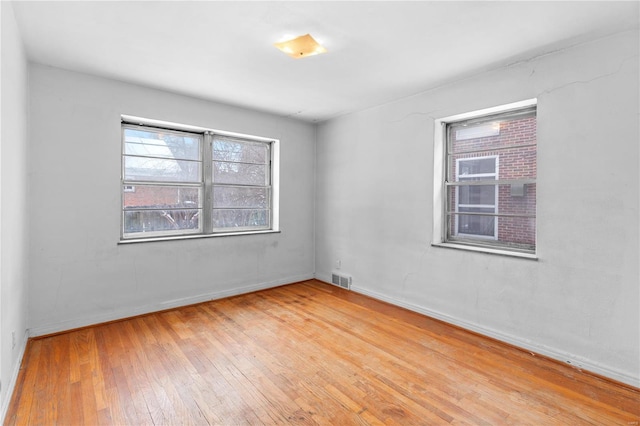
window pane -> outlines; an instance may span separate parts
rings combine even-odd
[[[495,216],[468,215],[461,214],[456,215],[457,221],[456,234],[461,234],[491,237],[495,236]],[[494,213],[493,209],[477,208],[464,208],[460,207],[459,212],[488,213]]]
[[[506,215],[526,215],[535,216],[536,212],[536,184],[527,184],[517,185],[504,184],[502,185],[483,185],[461,186],[451,186],[447,188],[448,192],[447,197],[447,212],[464,212],[463,207],[483,207],[494,206],[495,213]],[[498,192],[497,200],[495,196],[496,187]],[[457,200],[456,193],[458,194]]]
[[[201,208],[200,188],[185,187],[146,185],[126,185],[123,187],[124,197],[124,209],[148,209],[171,208]]]
[[[460,211],[464,207],[481,207],[490,208],[490,213],[494,213],[496,208],[499,204],[499,198],[496,200],[496,191],[499,191],[496,185],[473,185],[471,186],[451,186],[447,188],[448,194],[447,212],[453,212]]]
[[[478,201],[473,199],[473,190],[481,188],[495,188],[495,186],[450,187],[449,196],[450,227],[449,235],[452,239],[472,237],[489,238],[495,238],[502,247],[529,250],[535,250],[536,184],[526,184],[519,188],[512,188],[513,185],[498,185],[498,202],[496,207],[487,207],[485,203],[473,203],[465,204],[461,201],[468,196],[470,201]],[[464,215],[469,212],[478,213],[495,213],[499,216]],[[456,205],[456,191],[460,191],[459,204]],[[513,215],[527,215],[532,217],[522,217]]]
[[[244,228],[255,227],[265,228],[269,226],[269,210],[263,209],[213,209],[213,225],[214,229]]]
[[[269,160],[269,145],[265,143],[228,138],[216,136],[213,142],[213,159],[220,161],[237,162],[248,163],[267,164]]]
[[[494,247],[527,251],[535,251],[535,244],[536,229],[535,218],[472,215],[458,214],[451,214],[448,218],[448,225],[451,232],[448,236],[448,240],[453,241],[475,242]],[[497,228],[497,235],[492,232]]]
[[[201,163],[192,161],[138,157],[125,156],[124,161],[124,180],[143,181],[182,182],[199,182],[201,179]]]
[[[498,118],[494,120],[488,120],[482,123],[478,123],[466,125],[465,123],[455,124],[450,125],[448,135],[448,153],[456,153],[483,150],[501,148],[508,146],[536,144],[536,118],[535,113],[531,113],[531,115],[513,119]]]
[[[458,224],[457,233],[460,234],[493,237],[495,233],[494,231],[495,227],[495,218],[490,216],[478,216],[458,215]]]
[[[459,161],[459,166],[458,175],[460,179],[467,175],[484,174],[492,174],[496,173],[496,157],[489,157],[491,158],[467,159]]]
[[[222,186],[215,186],[213,189],[213,208],[232,208],[236,207],[247,208],[268,208],[269,204],[269,189],[265,187],[256,188],[252,187]]]
[[[459,187],[459,204],[465,205],[495,205],[496,201],[495,192],[496,194],[496,185],[479,185],[475,186],[465,186]]]
[[[498,217],[498,241],[509,247],[531,250],[535,249],[536,226],[535,222],[535,218],[517,217]]]
[[[199,160],[201,151],[200,146],[201,140],[197,135],[178,134],[167,131],[157,131],[125,128],[125,154],[129,155],[146,156],[175,159]]]
[[[498,204],[498,213],[509,215],[528,215],[535,216],[536,212],[536,184],[526,184],[519,187],[518,185],[499,185]]]
[[[496,136],[500,134],[500,123],[496,121],[497,122],[491,122],[459,127],[455,129],[455,140],[458,141],[481,138],[492,136]]]
[[[214,171],[213,176],[214,183],[263,186],[268,185],[268,166],[260,164],[248,164],[214,161],[213,166]]]
[[[535,146],[528,146],[505,149],[496,153],[494,158],[488,158],[476,160],[472,160],[472,154],[458,154],[449,156],[449,181],[459,181],[471,179],[474,174],[484,174],[485,178],[488,178],[486,174],[492,174],[496,173],[500,179],[535,179],[537,175],[537,151]],[[497,160],[496,167],[492,167],[492,162]]]
[[[188,230],[199,231],[201,210],[197,209],[183,209],[179,210],[124,210],[124,231],[125,235],[135,233],[149,233],[163,231],[183,231]]]

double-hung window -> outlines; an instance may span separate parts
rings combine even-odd
[[[123,118],[122,131],[122,171],[121,192],[122,198],[121,241],[129,241],[267,232],[278,231],[277,201],[278,197],[278,151],[277,140],[148,120]]]
[[[535,255],[536,245],[536,187],[537,167],[536,100],[531,100],[436,120],[436,129],[434,151],[434,244],[453,247],[507,254]]]

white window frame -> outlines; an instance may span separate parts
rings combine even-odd
[[[433,207],[432,242],[433,246],[519,257],[533,259],[537,259],[536,253],[513,250],[506,248],[467,244],[447,241],[446,186],[447,177],[445,164],[446,160],[447,142],[446,128],[448,124],[482,117],[491,115],[504,113],[537,106],[537,99],[533,98],[517,102],[445,117],[434,120],[434,152],[433,183]]]
[[[128,115],[121,115],[121,136],[122,152],[121,179],[120,183],[121,197],[120,244],[154,241],[201,238],[224,236],[248,235],[280,232],[279,215],[279,139],[245,134],[151,119]],[[124,128],[130,126],[140,126],[171,131],[194,133],[202,136],[201,149],[201,160],[203,164],[201,175],[202,216],[198,230],[162,231],[142,235],[126,236],[124,232],[124,192],[131,192],[127,187],[137,184],[124,179]],[[214,229],[212,221],[213,202],[212,197],[213,180],[212,161],[212,146],[213,140],[216,135],[256,142],[262,142],[268,144],[270,154],[269,165],[270,219],[270,226],[262,227]],[[149,185],[155,182],[142,182]]]
[[[456,159],[456,181],[460,181],[459,171],[461,162],[485,159],[491,158],[495,159],[495,164],[494,173],[473,174],[463,177],[493,177],[495,181],[499,179],[499,155],[491,155],[489,156],[462,158]],[[494,223],[494,228],[493,235],[489,236],[474,234],[459,233],[459,215],[455,215],[455,235],[467,238],[472,238],[488,240],[498,240],[498,222],[499,218],[495,216]],[[494,208],[494,213],[498,211],[499,190],[496,186],[493,205],[480,205],[476,204],[462,205],[462,207],[479,208]],[[459,191],[456,191],[455,198],[455,204],[456,212],[458,213],[461,206],[459,202]]]

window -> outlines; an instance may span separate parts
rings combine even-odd
[[[534,255],[536,248],[536,179],[537,173],[536,100],[532,100],[436,120],[436,133],[434,149],[434,244],[439,245],[509,254]]]
[[[221,235],[277,231],[277,141],[269,139],[152,121],[139,119],[128,121],[123,118],[122,131],[122,220],[121,237],[122,241],[174,237]]]

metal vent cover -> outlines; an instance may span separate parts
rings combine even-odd
[[[332,273],[331,283],[335,285],[343,288],[349,290],[351,285],[352,280],[350,276],[342,275],[343,274]]]

